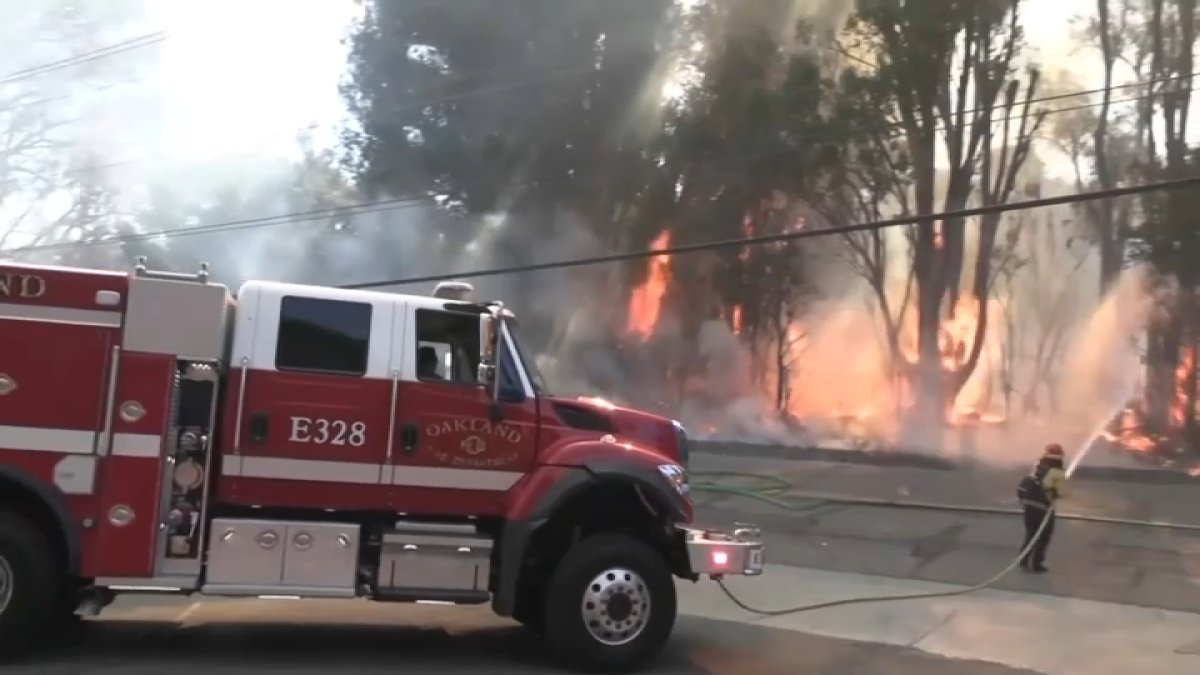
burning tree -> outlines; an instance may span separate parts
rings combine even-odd
[[[1188,136],[1196,41],[1196,4],[1194,0],[1095,0],[1096,13],[1085,21],[1082,38],[1099,53],[1105,85],[1098,110],[1079,126],[1092,125],[1090,137],[1078,145],[1090,177],[1081,169],[1079,186],[1107,188],[1135,180],[1144,182],[1193,176],[1200,167]],[[1200,230],[1193,221],[1197,201],[1193,190],[1148,193],[1139,200],[1099,200],[1083,209],[1099,243],[1102,262],[1101,282],[1108,289],[1125,259],[1135,258],[1149,263],[1158,274],[1158,309],[1146,329],[1146,377],[1141,399],[1120,423],[1124,444],[1141,449],[1184,441],[1197,445],[1196,351],[1198,326],[1197,287],[1200,277],[1194,262],[1200,254]],[[1125,86],[1134,96],[1126,100],[1115,100],[1109,88],[1115,86],[1119,69],[1129,71],[1136,86]]]
[[[1039,72],[1030,68],[1023,79],[1017,75],[1017,59],[1023,46],[1018,0],[960,1],[898,4],[885,0],[864,0],[851,26],[849,50],[872,63],[872,70],[848,78],[860,90],[887,104],[882,108],[894,130],[874,134],[875,151],[910,184],[910,194],[894,200],[899,209],[916,216],[960,210],[973,203],[995,205],[1006,203],[1018,190],[1017,181],[1043,116],[1032,108]],[[909,441],[939,443],[940,431],[957,397],[978,366],[988,328],[993,257],[1001,227],[1001,216],[992,213],[979,218],[971,247],[963,219],[920,222],[907,235],[912,261],[916,348],[911,358],[902,350],[897,312],[908,312],[906,299],[898,309],[885,308],[893,357],[911,388],[913,402],[908,421]],[[873,286],[883,282],[885,248],[872,241],[854,247]],[[938,149],[945,151],[948,165],[942,178],[938,172]],[[895,181],[881,186],[894,192]],[[868,205],[877,210],[879,199]]]

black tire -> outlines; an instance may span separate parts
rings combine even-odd
[[[60,596],[63,589],[51,549],[46,539],[35,526],[15,514],[0,512],[0,575],[7,576],[7,590],[2,587],[6,584],[0,580],[0,659],[5,661],[22,657],[45,642],[59,609],[53,599]]]
[[[526,629],[535,635],[542,635],[544,628],[544,600],[540,597],[530,599],[528,605],[520,608],[514,613],[512,618],[519,623]]]
[[[676,591],[672,574],[662,556],[649,545],[627,535],[607,534],[585,539],[568,551],[558,564],[547,587],[544,616],[544,636],[553,653],[568,667],[587,672],[633,671],[655,657],[670,637],[676,618]],[[588,623],[594,623],[597,630],[609,629],[610,643],[594,635]],[[598,594],[609,599],[599,604],[585,605],[586,596]],[[592,622],[585,618],[585,611],[592,611]],[[624,569],[628,574],[604,573]],[[612,600],[623,595],[625,600]],[[597,580],[606,585],[592,583]]]

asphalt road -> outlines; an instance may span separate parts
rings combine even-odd
[[[293,601],[193,600],[139,596],[118,600],[103,619],[88,620],[76,644],[2,671],[7,675],[163,675],[294,673],[377,673],[418,672],[492,675],[565,672],[547,661],[539,643],[522,629],[479,608],[443,608],[346,601]],[[909,649],[826,638],[741,624],[681,617],[674,638],[658,662],[646,672],[667,675],[827,674],[848,675],[1010,675],[1029,672],[991,664],[947,659]]]
[[[1021,516],[840,504],[796,496],[789,498],[799,509],[791,512],[741,497],[704,493],[696,495],[698,521],[709,526],[725,526],[734,521],[754,522],[763,528],[768,562],[834,571],[887,576],[970,586],[991,578],[1014,559],[1024,538]],[[998,589],[1200,613],[1200,529],[1184,530],[1059,518],[1049,552],[1050,575],[1010,574],[993,587]],[[910,494],[931,502],[969,506],[1014,508],[1013,486],[1019,476],[993,471],[931,471],[809,462],[761,462],[704,458],[705,470],[753,471],[784,478],[798,488],[850,496],[901,500]],[[1200,525],[1200,481],[1176,486],[1098,481],[1074,481],[1063,511],[1114,518],[1155,520]]]
[[[539,643],[510,622],[493,617],[487,610],[380,604],[358,601],[260,601],[131,596],[120,599],[97,620],[88,620],[81,640],[28,663],[3,669],[5,675],[197,674],[442,672],[452,674],[563,673],[548,661]],[[703,524],[727,526],[734,521],[758,522],[767,538],[769,563],[969,585],[990,577],[1012,559],[1021,536],[1020,521],[1015,516],[857,506],[795,499],[806,508],[792,514],[744,498],[700,494],[698,516]],[[1200,612],[1200,533],[1186,531],[1061,520],[1049,558],[1053,572],[1044,576],[1013,574],[996,585],[1000,589]],[[650,672],[667,674],[994,675],[1027,672],[992,664],[949,659],[902,647],[848,641],[752,625],[682,616],[671,644]],[[799,488],[871,497],[902,497],[912,494],[936,502],[1001,506],[1009,496],[1010,478],[988,473],[890,469],[799,462],[760,467],[741,459],[736,468],[785,476]],[[1070,508],[1088,514],[1197,523],[1200,484],[1175,486],[1097,483],[1077,483]],[[794,589],[780,587],[770,606],[790,605]]]

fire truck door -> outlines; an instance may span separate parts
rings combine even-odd
[[[225,457],[220,495],[223,500],[244,504],[342,509],[373,508],[385,503],[388,489],[380,483],[385,458],[393,387],[389,372],[394,301],[390,298],[366,299],[333,289],[308,289],[298,292],[291,287],[265,287],[261,291],[255,340],[247,374],[240,435],[237,451]]]
[[[395,450],[391,459],[392,502],[396,510],[408,513],[439,513],[461,515],[489,515],[501,512],[506,491],[524,474],[536,458],[538,421],[537,402],[531,391],[522,387],[515,362],[502,362],[504,400],[494,400],[492,391],[476,383],[480,349],[479,314],[418,307],[410,312],[410,326],[401,345],[404,381],[395,414],[398,428]]]

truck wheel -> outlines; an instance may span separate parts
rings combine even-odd
[[[598,535],[584,540],[568,551],[559,563],[550,580],[546,595],[544,630],[549,647],[561,659],[580,670],[605,671],[634,669],[656,655],[670,636],[676,617],[676,593],[672,575],[661,555],[647,544],[626,535]]]
[[[45,638],[54,616],[54,603],[46,600],[57,597],[60,590],[55,580],[55,565],[50,549],[45,539],[37,529],[25,520],[10,513],[0,513],[0,659],[11,659],[25,654]]]

